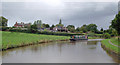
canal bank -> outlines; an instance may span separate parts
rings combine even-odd
[[[70,38],[70,36],[63,36],[49,35],[36,34],[28,33],[13,32],[10,32],[0,31],[0,35],[1,34],[3,35],[1,36],[0,37],[2,37],[2,41],[1,40],[0,42],[2,42],[2,45],[1,43],[2,46],[1,48],[0,46],[0,50],[3,51],[10,49],[22,47],[27,46],[38,44],[45,43],[53,42],[58,41],[68,41]],[[89,39],[95,39],[93,37],[89,37]]]
[[[2,41],[0,41],[1,42],[3,43],[1,43],[2,47],[0,47],[1,50],[6,50],[14,48],[22,47],[27,46],[38,44],[51,42],[58,41],[65,41],[69,40],[70,37],[66,36],[62,36],[50,35],[34,34],[26,33],[12,32],[0,32],[2,35],[2,36],[0,36],[1,37],[2,37]]]
[[[70,39],[65,39],[63,40],[54,40],[50,41],[48,40],[42,41],[32,42],[34,43],[23,44],[16,46],[18,45],[14,46],[11,46],[5,49],[2,49],[2,51],[4,51],[15,48],[23,47],[27,46],[40,44],[45,43],[49,43],[59,41],[68,41]]]
[[[115,39],[105,39],[101,41],[103,43],[101,45],[104,50],[106,50],[107,53],[111,54],[118,59],[120,59],[120,54],[119,50],[120,52],[120,47],[118,43]],[[116,43],[112,43],[111,41],[116,41]]]

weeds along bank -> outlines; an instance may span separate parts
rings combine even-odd
[[[112,54],[114,54],[120,58],[120,47],[119,43],[120,43],[117,38],[110,38],[112,39],[108,39],[102,40],[102,47],[108,52]]]
[[[0,31],[1,34],[2,32],[2,48],[0,48],[4,50],[7,49],[17,47],[28,45],[36,44],[44,42],[47,42],[61,40],[67,40],[71,37],[67,36],[60,36],[50,35],[36,34],[23,33],[15,32],[6,32]]]

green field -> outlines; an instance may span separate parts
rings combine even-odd
[[[102,40],[102,44],[105,45],[106,48],[108,48],[116,53],[119,53],[120,48],[118,48],[118,47],[113,45],[109,43],[109,40],[114,44],[118,45],[118,40],[114,38],[110,39],[108,39]]]
[[[49,41],[62,40],[68,39],[71,37],[66,36],[62,36],[48,35],[34,34],[25,33],[13,32],[1,32],[0,30],[0,32],[2,35],[2,49],[6,49],[10,47],[14,47],[23,45],[27,44],[40,42],[45,41]],[[0,37],[1,37],[1,36],[0,35]]]

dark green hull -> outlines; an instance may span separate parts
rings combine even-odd
[[[71,41],[75,41],[84,40],[89,40],[87,39],[68,39]]]

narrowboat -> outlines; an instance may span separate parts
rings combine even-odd
[[[71,37],[70,41],[74,41],[83,40],[88,40],[88,36],[87,35],[83,35],[77,36],[79,35],[75,35],[71,36]]]

